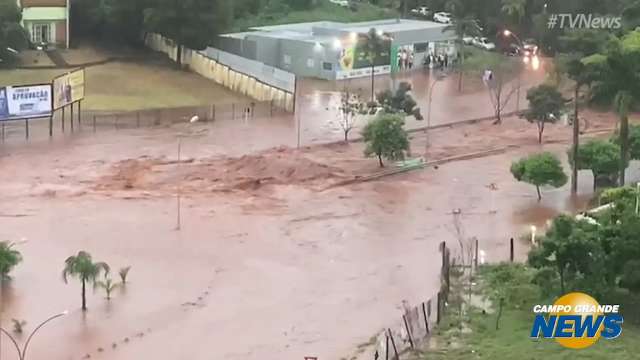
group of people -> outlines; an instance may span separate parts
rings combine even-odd
[[[441,68],[439,69],[448,68],[451,64],[450,58],[447,53],[436,55],[431,53],[425,57],[424,61],[424,65],[429,68]]]
[[[397,59],[398,69],[403,70],[408,70],[412,69],[414,62],[414,56],[413,51],[405,49],[401,49],[398,53]]]

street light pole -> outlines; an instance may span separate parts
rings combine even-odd
[[[64,311],[64,312],[54,315],[48,318],[38,325],[31,333],[28,337],[21,350],[16,340],[9,332],[4,329],[5,328],[0,327],[0,331],[9,337],[15,347],[19,357],[19,360],[25,360],[26,352],[31,341],[36,332],[49,322],[57,318],[67,315],[69,311]]]
[[[431,122],[431,117],[432,97],[433,91],[437,83],[443,79],[444,79],[445,75],[441,73],[437,73],[435,78],[429,89],[428,100],[427,118],[426,139],[426,148],[428,149],[430,145],[429,132],[430,132]]]

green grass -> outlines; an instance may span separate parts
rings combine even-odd
[[[86,68],[86,90],[82,108],[86,110],[109,111],[125,111],[142,109],[219,104],[248,101],[242,97],[211,81],[191,72],[178,70],[170,65],[153,63],[129,63],[116,62],[107,64]],[[32,70],[18,69],[16,70],[0,70],[0,86],[39,83],[48,83],[56,76],[62,74],[66,70]]]
[[[305,22],[321,21],[355,22],[394,18],[397,16],[397,12],[379,7],[366,2],[357,2],[357,10],[353,11],[348,8],[342,7],[331,3],[327,0],[319,0],[319,4],[314,9],[301,11],[293,10],[285,14],[267,14],[261,13],[254,16],[246,16],[235,21],[231,32],[244,31],[251,27],[274,25]]]
[[[449,316],[437,333],[432,342],[435,346],[420,358],[427,360],[473,360],[477,359],[516,360],[556,360],[591,359],[624,360],[640,358],[640,328],[629,321],[624,322],[622,335],[618,338],[611,340],[601,338],[596,344],[586,349],[578,350],[566,349],[552,339],[533,339],[529,337],[534,316],[529,305],[512,306],[507,302],[501,318],[499,331],[495,329],[497,316],[495,311],[484,313],[476,308],[470,313],[468,326],[472,331],[463,332],[459,331],[454,316]],[[512,282],[506,280],[494,274],[484,274],[483,279],[489,278],[487,282],[495,284],[502,280],[506,289],[523,280],[520,276]],[[511,303],[525,304],[538,302],[529,297],[518,301],[509,294],[507,298],[511,299]],[[480,291],[486,295],[492,296],[497,294],[486,286]],[[527,285],[515,293],[531,294],[530,289],[526,290]],[[540,299],[540,303],[548,303]]]

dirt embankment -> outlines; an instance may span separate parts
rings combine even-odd
[[[287,148],[281,147],[251,155],[247,155],[237,158],[215,158],[189,159],[180,161],[163,158],[146,158],[130,159],[118,162],[112,165],[107,174],[98,178],[94,186],[94,190],[103,191],[133,190],[148,191],[174,191],[179,185],[181,192],[188,193],[226,192],[258,189],[266,185],[302,185],[313,188],[317,185],[325,186],[349,176],[343,169],[311,159],[302,152]]]

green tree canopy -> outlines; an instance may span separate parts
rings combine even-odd
[[[528,183],[536,186],[538,200],[541,200],[540,186],[547,186],[560,187],[567,183],[567,177],[558,158],[550,152],[543,152],[545,153],[535,154],[521,159],[511,165],[511,172],[516,180]]]
[[[611,142],[603,140],[592,140],[578,147],[578,158],[577,165],[579,170],[591,170],[594,177],[594,190],[600,181],[615,183],[617,180],[617,175],[620,159],[619,147],[615,144]],[[569,152],[569,160],[573,165],[573,156]]]
[[[383,110],[389,113],[399,113],[401,112],[408,116],[413,115],[418,120],[423,120],[422,116],[416,102],[413,98],[410,93],[412,89],[410,84],[406,82],[401,82],[398,87],[395,93],[388,89],[378,93],[376,97],[378,102],[385,109]]]
[[[0,281],[8,278],[10,273],[16,265],[22,261],[22,257],[21,253],[13,248],[14,244],[10,242],[6,241],[0,241]]]
[[[374,156],[378,158],[380,167],[384,167],[383,158],[391,160],[402,160],[409,149],[409,143],[408,136],[404,128],[404,121],[403,116],[395,114],[381,113],[366,125],[362,132],[363,137],[366,145],[365,152],[365,156],[369,157]]]
[[[175,42],[178,48],[177,61],[181,65],[182,46],[197,50],[201,50],[210,45],[214,38],[228,23],[229,14],[224,1],[200,0],[154,0],[144,11],[144,24],[147,31],[158,33]]]
[[[12,50],[18,51],[27,47],[28,43],[26,33],[20,24],[22,18],[22,14],[15,0],[0,0],[0,67],[6,63],[12,63],[15,59],[15,54]]]
[[[527,93],[527,99],[529,102],[529,109],[525,114],[525,118],[530,122],[535,122],[538,129],[538,139],[539,143],[542,143],[542,137],[546,123],[553,123],[559,118],[561,110],[564,108],[564,100],[560,92],[553,86],[547,84],[543,84],[529,89]]]

